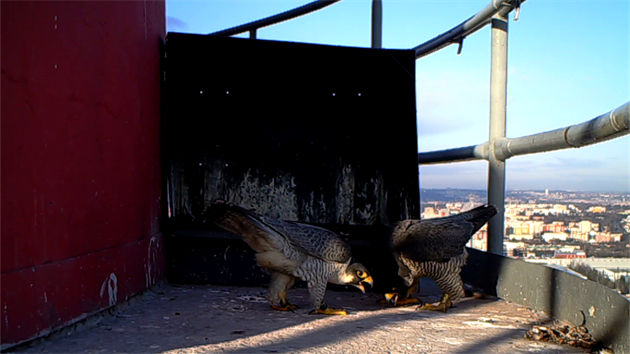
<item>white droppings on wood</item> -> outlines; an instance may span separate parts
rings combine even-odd
[[[293,180],[293,176],[279,172],[278,175],[267,180],[259,178],[259,171],[248,170],[240,183],[224,193],[223,199],[246,208],[253,208],[260,214],[270,218],[290,220],[298,220],[297,209],[298,211],[297,197]]]
[[[339,174],[337,175],[336,188],[336,222],[340,224],[353,223],[354,194],[355,192],[355,176],[351,165],[342,163]]]

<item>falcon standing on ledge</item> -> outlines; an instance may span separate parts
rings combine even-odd
[[[431,277],[444,293],[438,306],[427,304],[416,309],[421,310],[445,311],[451,306],[452,302],[464,297],[463,282],[460,275],[461,269],[466,263],[468,255],[465,249],[466,242],[491,218],[497,213],[497,209],[492,205],[484,205],[462,213],[447,217],[419,220],[406,220],[398,222],[393,229],[390,238],[390,245],[399,267],[398,274],[404,281],[408,288],[404,298],[400,300],[397,292],[385,294],[385,301],[395,305],[407,305],[421,302],[410,295],[418,290],[419,277]]]
[[[224,201],[219,200],[212,203],[204,212],[205,220],[211,221],[228,231],[241,235],[246,243],[255,251],[258,265],[271,274],[271,280],[267,292],[267,299],[273,309],[285,311],[292,311],[298,308],[286,299],[287,292],[298,278],[307,282],[311,301],[315,309],[311,313],[330,315],[346,315],[346,310],[328,308],[324,301],[324,296],[328,282],[343,285],[353,285],[365,293],[364,283],[372,285],[373,281],[368,271],[362,264],[353,262],[350,247],[334,232],[318,227],[298,222],[269,219],[258,215],[254,212]]]

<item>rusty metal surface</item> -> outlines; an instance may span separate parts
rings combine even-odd
[[[524,338],[525,332],[534,324],[545,323],[548,318],[525,308],[499,300],[466,298],[445,314],[438,312],[418,312],[413,307],[391,308],[377,303],[383,296],[371,293],[327,291],[326,299],[331,306],[343,307],[350,311],[349,316],[309,316],[307,289],[291,289],[288,294],[289,300],[301,307],[294,313],[271,310],[264,299],[264,288],[208,286],[167,286],[155,288],[133,304],[112,317],[104,319],[94,327],[54,338],[19,350],[25,353],[161,353],[176,354],[219,353],[430,353],[538,353],[575,354],[588,352],[577,348],[532,341]],[[421,292],[423,300],[438,301],[439,295],[435,288],[422,281]]]
[[[110,305],[108,289],[117,288],[117,299],[123,299],[151,285],[164,274],[165,262],[154,246],[161,243],[160,104],[159,45],[165,34],[165,5],[163,1],[129,2],[61,2],[1,1],[2,80],[2,219],[1,262],[2,292],[1,315],[3,347],[35,336]]]

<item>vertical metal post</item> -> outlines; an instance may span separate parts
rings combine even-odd
[[[506,135],[506,107],[507,85],[508,21],[506,17],[496,14],[492,19],[491,42],[490,115],[489,144],[490,149],[489,156],[488,202],[496,206],[499,212],[488,222],[488,253],[503,255],[503,250],[505,206],[505,161],[497,158],[497,145]]]
[[[257,37],[257,29],[253,29],[249,31],[249,38],[252,39],[256,39]]]
[[[371,40],[371,48],[382,48],[382,0],[372,0],[372,17]]]

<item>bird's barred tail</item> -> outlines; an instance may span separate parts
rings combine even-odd
[[[244,236],[249,235],[260,229],[266,229],[266,226],[255,212],[246,209],[234,204],[221,200],[215,200],[205,208],[203,213],[202,218],[205,223],[213,223],[230,232]]]
[[[495,215],[496,215],[498,211],[494,205],[483,205],[465,212],[458,215],[460,217],[464,220],[473,224],[473,230],[471,236],[476,233],[479,229]]]

